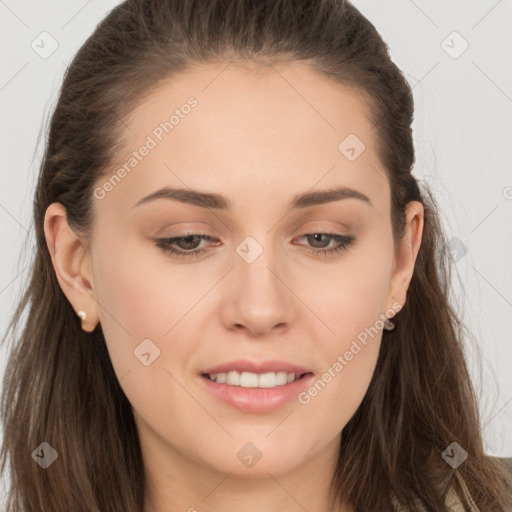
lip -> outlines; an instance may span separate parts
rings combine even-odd
[[[204,385],[206,390],[225,403],[244,412],[255,413],[270,413],[280,408],[294,399],[296,399],[300,392],[310,385],[314,377],[313,373],[310,372],[293,382],[271,388],[248,388],[221,383],[214,382],[205,375],[200,375],[198,380]]]
[[[204,370],[200,372],[202,375],[209,374],[207,375],[222,373],[226,373],[230,371],[246,372],[259,373],[257,374],[272,372],[285,371],[288,373],[294,373],[300,375],[313,372],[309,369],[286,362],[285,361],[273,360],[259,362],[246,359],[240,359],[215,366]]]

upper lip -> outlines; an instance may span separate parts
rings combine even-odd
[[[211,375],[211,374],[226,373],[231,371],[259,373],[257,374],[272,372],[284,371],[288,373],[294,373],[299,376],[308,373],[313,373],[309,369],[283,361],[275,360],[263,361],[259,362],[246,359],[237,360],[228,362],[203,370],[201,373]]]

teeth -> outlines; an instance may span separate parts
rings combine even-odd
[[[295,381],[298,377],[293,373],[288,373],[284,371],[274,372],[270,372],[262,374],[258,374],[250,372],[243,372],[231,371],[226,373],[222,373],[207,375],[211,380],[218,383],[225,383],[231,385],[252,388],[272,388]]]

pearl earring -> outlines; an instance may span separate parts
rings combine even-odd
[[[77,316],[81,319],[81,327],[83,327],[83,322],[85,321],[86,317],[86,312],[82,310],[80,310],[77,312]]]
[[[385,319],[387,320],[384,323],[384,329],[390,331],[388,330],[392,330],[395,328],[395,324],[389,319]]]

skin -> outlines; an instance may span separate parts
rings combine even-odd
[[[122,162],[141,146],[154,128],[193,95],[199,103],[105,198],[94,200],[95,224],[89,245],[68,227],[64,208],[56,202],[48,207],[45,219],[46,238],[59,283],[74,309],[88,312],[83,328],[90,333],[100,321],[116,374],[132,406],[140,437],[148,483],[148,498],[144,512],[185,511],[329,511],[328,485],[336,464],[342,431],[364,398],[376,365],[382,330],[306,405],[294,400],[272,413],[245,413],[221,402],[200,383],[198,373],[207,367],[245,357],[256,360],[280,359],[306,367],[320,378],[349,347],[359,334],[405,302],[423,230],[423,207],[419,202],[408,203],[405,238],[397,247],[393,243],[390,216],[390,191],[386,173],[375,152],[376,142],[364,102],[349,90],[319,75],[304,63],[270,65],[207,63],[162,83],[127,117]],[[213,210],[162,198],[132,209],[142,197],[166,185],[228,195],[233,211]],[[297,210],[287,209],[294,195],[337,185],[351,187],[367,195],[373,205],[351,198]],[[178,250],[208,249],[198,257],[178,257],[164,253],[151,238],[186,236],[187,229],[213,238],[174,246]],[[356,240],[342,253],[316,256],[314,250],[339,246],[335,239],[316,240],[303,235],[320,232],[354,236]],[[367,147],[355,161],[350,161],[337,149],[340,142],[353,132]],[[146,367],[134,355],[135,348],[147,337],[160,349],[160,356]],[[260,256],[248,264],[235,250],[250,235],[264,248]],[[253,467],[244,466],[236,453],[250,441],[263,455]],[[113,165],[99,186],[118,168]],[[344,503],[335,510],[352,511]]]

